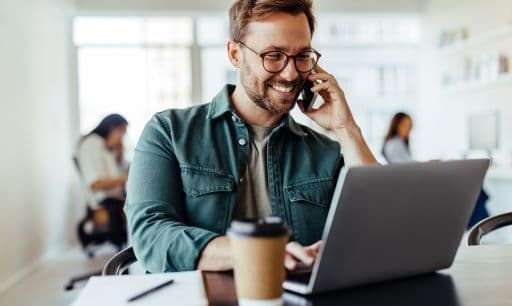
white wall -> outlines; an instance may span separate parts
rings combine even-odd
[[[0,220],[0,291],[17,279],[44,256],[65,247],[74,221],[70,217],[72,165],[70,159],[75,132],[71,114],[74,110],[71,99],[69,78],[70,72],[71,18],[72,8],[69,0],[1,0],[0,5],[0,137],[2,144],[0,159],[0,193],[2,197]]]

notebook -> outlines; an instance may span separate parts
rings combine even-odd
[[[157,306],[168,306],[179,301],[179,305],[184,306],[207,306],[208,302],[201,272],[197,270],[195,271],[136,275],[102,276],[91,277],[87,284],[76,299],[71,306],[119,306],[123,305],[138,306],[146,305]],[[172,284],[150,294],[134,302],[126,302],[129,298],[139,293],[156,286],[171,279],[175,280]]]

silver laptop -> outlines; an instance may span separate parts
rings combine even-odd
[[[325,243],[310,273],[294,273],[284,284],[285,289],[302,294],[312,294],[415,275],[428,273],[449,267],[452,263],[482,186],[484,177],[489,165],[489,160],[485,159],[457,161],[397,164],[391,165],[358,167],[342,170],[339,176],[322,236]]]

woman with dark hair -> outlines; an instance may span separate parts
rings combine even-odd
[[[123,227],[124,219],[122,209],[124,204],[125,196],[124,186],[127,181],[128,173],[126,168],[123,164],[123,137],[126,133],[128,123],[126,119],[118,114],[112,114],[105,117],[99,124],[99,125],[81,139],[78,145],[76,156],[79,168],[83,179],[90,192],[92,199],[90,205],[94,206],[101,205],[107,208],[109,215],[109,225],[114,237],[111,242],[118,244],[126,241],[126,232]]]
[[[401,112],[394,114],[387,133],[385,137],[382,153],[386,160],[390,163],[408,162],[412,161],[409,146],[409,137],[412,126],[412,119],[408,114]]]

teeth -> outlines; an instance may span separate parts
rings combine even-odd
[[[271,85],[272,88],[278,91],[285,93],[289,93],[293,88],[294,87],[290,87],[275,85]]]

